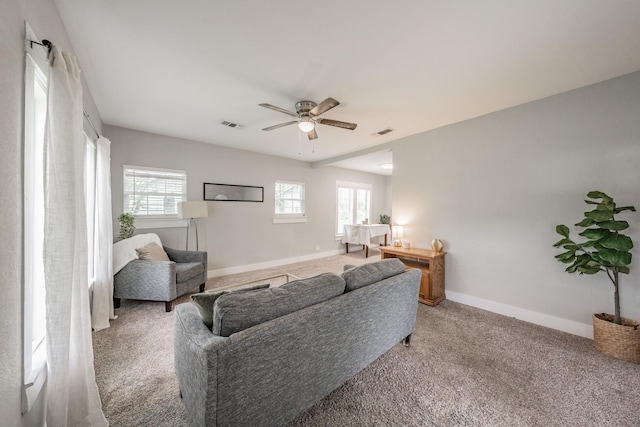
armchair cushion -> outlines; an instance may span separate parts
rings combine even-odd
[[[176,263],[176,282],[179,283],[185,282],[190,279],[204,272],[204,266],[202,262],[190,262],[188,263]]]
[[[166,253],[163,248],[154,242],[152,242],[142,247],[135,249],[139,259],[146,260],[166,261],[170,261]]]

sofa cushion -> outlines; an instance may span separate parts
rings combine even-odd
[[[135,249],[139,259],[145,260],[164,261],[170,261],[166,253],[161,246],[154,242],[152,242],[140,248]]]
[[[249,293],[236,293],[223,295],[215,301],[213,313],[213,333],[224,337],[262,323],[322,302],[344,293],[345,283],[341,277],[331,273],[325,273],[315,277],[293,281],[279,287],[260,290]]]
[[[387,278],[405,272],[405,266],[398,258],[391,258],[372,263],[360,265],[343,272],[342,276],[346,283],[346,292],[354,290],[374,283]]]
[[[198,275],[203,273],[204,269],[203,263],[199,262],[192,262],[188,263],[176,263],[176,283],[181,283],[186,281]]]
[[[237,292],[243,292],[266,288],[267,288],[271,285],[267,283],[268,284],[260,284],[245,288],[223,291],[209,291],[191,295],[191,301],[196,308],[205,325],[211,330],[213,323],[213,309],[215,301],[221,296],[225,294]]]

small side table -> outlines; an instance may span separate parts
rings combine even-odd
[[[418,301],[427,305],[434,306],[446,298],[445,291],[445,252],[435,252],[427,249],[415,248],[406,249],[397,247],[387,247],[380,247],[381,259],[392,258],[398,258],[409,268],[416,268],[421,270],[422,274]]]

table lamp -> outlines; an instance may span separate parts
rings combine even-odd
[[[188,250],[188,244],[190,229],[191,220],[195,220],[196,242],[196,250],[198,250],[198,242],[199,244],[197,222],[198,218],[208,217],[208,206],[206,201],[186,201],[178,203],[178,218],[189,219],[186,240],[186,250]]]
[[[393,242],[393,246],[396,247],[402,247],[402,240],[401,240],[403,236],[403,226],[397,225],[396,225],[392,227]]]

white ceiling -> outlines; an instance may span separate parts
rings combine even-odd
[[[484,0],[410,0],[393,2],[388,0],[327,0],[320,2],[280,0],[175,0],[55,0],[103,122],[113,125],[313,162],[338,157],[342,167],[350,167],[343,154],[364,150],[389,141],[640,70],[640,2],[636,0]],[[354,131],[318,125],[319,138],[311,143],[293,125],[268,132],[260,129],[291,120],[290,116],[257,106],[266,102],[291,111],[298,100],[321,101],[330,96],[342,103],[321,117],[358,123]],[[244,125],[238,130],[219,124],[225,120]],[[388,126],[396,130],[384,136],[373,136]]]

